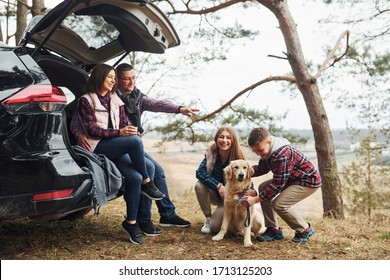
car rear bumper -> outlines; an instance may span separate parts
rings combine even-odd
[[[42,200],[34,200],[34,193],[25,194],[0,197],[0,219],[12,219],[24,217],[37,218],[41,217],[47,219],[58,219],[76,211],[91,207],[91,198],[89,194],[92,184],[92,179],[86,179],[81,185],[73,189],[72,193],[68,196],[63,198],[57,198]]]

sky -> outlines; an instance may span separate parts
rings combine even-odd
[[[271,75],[283,75],[292,71],[287,61],[268,57],[269,54],[283,56],[285,46],[281,32],[277,28],[278,24],[275,16],[263,7],[258,8],[246,11],[244,15],[235,15],[233,9],[225,11],[230,18],[244,24],[249,22],[252,29],[260,31],[260,35],[253,41],[249,42],[244,46],[238,45],[232,48],[227,55],[227,60],[200,66],[195,76],[185,80],[186,86],[182,86],[186,91],[178,94],[184,101],[186,95],[198,100],[199,108],[210,112],[217,108],[222,102],[228,100],[237,93],[248,86]],[[322,63],[326,56],[322,46],[329,43],[333,46],[344,30],[340,27],[333,30],[334,34],[324,34],[323,30],[320,30],[317,23],[318,19],[326,15],[327,10],[323,5],[309,1],[303,5],[303,1],[289,1],[289,7],[297,26],[306,61],[311,61],[318,64]],[[287,118],[283,120],[282,126],[286,128],[307,129],[311,128],[310,120],[302,96],[294,93],[295,98],[291,98],[291,94],[287,92],[281,93],[281,83],[273,82],[262,86],[253,91],[245,100],[245,104],[260,110],[268,108],[271,113],[280,114],[288,112]],[[346,127],[346,121],[351,122],[354,117],[350,112],[336,108],[335,104],[324,98],[324,104],[329,120],[332,129],[341,129]],[[166,55],[179,51],[180,46],[167,51]]]
[[[268,57],[269,54],[283,56],[285,46],[282,35],[277,28],[278,24],[274,15],[259,4],[259,8],[248,10],[243,14],[237,15],[232,7],[223,12],[227,18],[249,26],[255,30],[259,30],[260,34],[255,40],[247,42],[245,46],[239,44],[229,50],[226,61],[219,61],[200,65],[194,74],[189,78],[170,80],[166,83],[174,83],[178,86],[169,94],[176,98],[176,102],[186,105],[191,101],[197,100],[195,104],[203,113],[214,111],[223,101],[227,101],[238,92],[250,85],[271,75],[284,75],[292,70],[286,61]],[[333,45],[344,30],[340,27],[333,29],[331,33],[324,33],[317,24],[317,20],[324,17],[330,10],[317,1],[289,1],[289,7],[297,26],[303,50],[306,60],[319,64],[325,59],[326,53],[322,50],[325,44]],[[267,108],[273,114],[283,114],[287,112],[287,118],[283,120],[281,125],[286,128],[307,129],[311,128],[310,120],[302,96],[296,93],[294,98],[287,92],[281,92],[280,84],[273,82],[262,86],[253,91],[250,95],[240,99],[235,105],[244,100],[248,107],[262,110]],[[329,120],[331,129],[341,129],[346,127],[346,123],[353,121],[354,115],[345,110],[337,109],[334,103],[324,98],[324,104]],[[169,61],[177,58],[181,52],[185,51],[182,45],[166,51],[165,55]],[[137,85],[141,90],[149,88],[153,82],[149,77],[142,76],[138,78]],[[52,8],[61,1],[45,1],[48,7]]]

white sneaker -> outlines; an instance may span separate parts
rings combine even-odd
[[[202,233],[209,234],[211,232],[210,227],[210,218],[206,218],[205,222],[201,230]]]

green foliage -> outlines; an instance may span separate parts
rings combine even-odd
[[[367,127],[367,124],[376,130],[381,130],[382,134],[387,134],[387,142],[389,142],[390,125],[389,121],[390,117],[388,108],[390,107],[390,90],[388,82],[390,78],[390,55],[389,48],[385,45],[389,43],[390,30],[388,27],[388,20],[390,12],[390,2],[386,0],[371,1],[367,0],[353,0],[349,1],[341,0],[324,0],[324,3],[333,5],[335,9],[344,11],[346,12],[340,13],[335,18],[333,14],[329,16],[330,22],[344,24],[351,32],[348,53],[345,59],[338,64],[339,70],[335,70],[330,80],[325,82],[332,85],[331,93],[333,97],[338,92],[338,96],[335,100],[337,106],[347,108],[357,115],[353,125]]]
[[[365,46],[359,50],[357,47],[351,46],[348,52],[347,59],[348,57],[349,61],[355,64],[355,65],[360,67],[356,69],[362,69],[358,73],[366,72],[369,76],[373,77],[377,76],[379,79],[379,77],[388,75],[390,68],[390,53],[388,52],[380,53],[376,53],[374,48],[370,46]],[[346,66],[352,65],[348,62],[342,65]]]
[[[376,142],[376,134],[372,132],[368,136],[364,137],[360,148],[356,151],[357,161],[352,162],[349,166],[344,166],[341,171],[343,195],[345,199],[344,204],[345,208],[351,215],[355,216],[363,214],[367,216],[370,220],[374,213],[379,215],[383,212],[390,211],[390,190],[388,184],[390,180],[390,167],[384,165],[380,159],[382,156],[384,147]]]
[[[375,45],[369,44],[362,45],[356,44],[356,47],[351,47],[348,54],[348,58],[343,65],[345,69],[351,73],[360,82],[361,92],[346,91],[341,98],[344,105],[357,112],[356,122],[360,122],[370,133],[359,139],[360,130],[350,127],[351,136],[361,142],[361,148],[356,151],[357,160],[350,165],[343,167],[342,174],[343,193],[346,200],[344,205],[349,212],[353,215],[366,214],[370,220],[374,214],[380,214],[390,210],[390,191],[387,183],[390,181],[390,170],[383,160],[383,153],[390,140],[389,136],[390,124],[388,120],[388,111],[390,100],[389,91],[387,81],[389,77],[390,61],[390,56],[388,51],[384,52],[377,52]]]
[[[341,86],[337,90],[340,94],[336,101],[339,107],[346,107],[356,114],[357,118],[354,121],[353,126],[361,125],[370,129],[381,130],[384,135],[387,135],[387,142],[389,142],[390,125],[389,118],[390,96],[388,82],[390,70],[390,52],[379,53],[370,45],[360,46],[350,48],[347,59],[342,62],[342,70],[350,75],[345,77],[349,79],[349,83],[335,81],[335,87]]]
[[[382,232],[382,237],[385,239],[389,239],[390,241],[390,232],[384,232],[383,234]]]
[[[176,119],[171,121],[166,125],[155,126],[153,130],[162,134],[162,141],[186,141],[190,143],[201,142],[208,142],[212,140],[212,135],[206,133],[206,130],[202,129],[197,130],[197,129],[190,126],[186,122],[181,119]]]
[[[162,134],[162,141],[170,141],[183,140],[191,143],[200,142],[209,142],[213,139],[215,131],[218,127],[225,126],[233,127],[239,136],[243,144],[245,144],[248,134],[253,127],[262,126],[268,127],[271,133],[275,135],[280,135],[289,139],[293,143],[301,143],[305,144],[307,142],[307,138],[292,134],[285,131],[279,124],[285,117],[285,115],[278,115],[280,116],[270,115],[268,110],[261,111],[253,109],[248,109],[243,105],[231,106],[226,109],[226,110],[198,123],[196,122],[206,116],[201,114],[193,117],[191,125],[187,122],[184,116],[176,116],[175,119],[170,119],[167,124],[154,127],[153,130]]]
[[[0,1],[0,16],[11,17],[16,16],[16,11],[17,5],[16,1]],[[4,3],[1,3],[2,2]]]
[[[367,164],[363,161],[359,161],[357,162],[353,162],[351,165],[343,167],[341,174],[342,180],[342,186],[344,201],[344,205],[345,209],[350,215],[355,216],[364,215],[371,219],[374,214],[381,215],[390,211],[390,191],[387,185],[390,179],[389,172],[390,172],[389,167],[383,166],[376,166],[370,170],[375,174],[372,173],[368,179],[368,175]],[[371,184],[368,180],[372,180]]]
[[[379,75],[383,76],[389,73],[390,71],[390,53],[384,53],[386,54],[376,56],[374,62],[373,60],[373,65],[375,69],[375,73]]]

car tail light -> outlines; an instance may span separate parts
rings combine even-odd
[[[62,190],[50,192],[35,194],[33,196],[33,201],[54,200],[57,199],[61,199],[65,198],[70,197],[73,191],[73,189],[64,189],[66,190]]]
[[[55,86],[49,85],[32,85],[20,91],[16,94],[2,102],[2,104],[6,109],[12,113],[17,114],[23,113],[30,114],[38,113],[47,112],[59,111],[63,109],[67,102],[65,93],[59,88]]]

